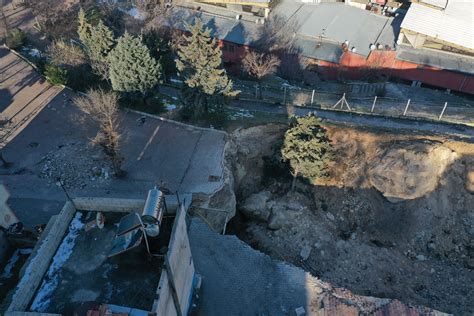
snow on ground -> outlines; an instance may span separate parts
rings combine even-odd
[[[31,311],[41,312],[45,312],[49,305],[51,295],[59,284],[60,279],[59,278],[60,271],[62,267],[72,254],[76,239],[84,225],[81,220],[82,214],[78,211],[69,226],[69,231],[59,247],[47,272],[39,289],[31,306]]]
[[[172,111],[176,109],[178,107],[174,104],[170,104],[165,102],[165,106],[168,111]]]
[[[22,47],[22,52],[32,57],[39,58],[43,57],[42,56],[42,53],[37,49],[36,48],[32,48],[24,47],[23,49]]]
[[[119,10],[129,15],[138,20],[145,20],[146,16],[147,15],[143,12],[142,12],[135,7],[133,7],[127,10],[127,9],[118,8],[120,9]]]
[[[24,248],[26,249],[16,249],[4,268],[3,272],[0,275],[0,279],[6,279],[11,278],[13,274],[12,272],[21,255],[27,255],[31,253],[32,249],[28,248]]]
[[[240,118],[253,118],[254,116],[250,111],[242,109],[241,109],[237,112],[233,113],[229,115],[230,120],[236,120]]]
[[[173,83],[178,84],[183,84],[183,81],[178,79],[172,78],[169,80]]]

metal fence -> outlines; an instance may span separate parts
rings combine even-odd
[[[311,90],[285,84],[278,86],[273,86],[263,85],[260,90],[256,85],[243,84],[239,84],[238,89],[241,90],[240,97],[242,99],[261,100],[278,104],[303,106],[327,109],[333,109],[364,113],[369,113],[393,117],[401,117],[405,116],[459,123],[474,124],[474,104],[448,102],[441,99],[437,102],[412,99],[400,99],[383,96],[383,89],[379,89],[376,84],[374,89],[366,94],[381,94],[381,96],[365,96],[358,90],[354,92],[355,89],[350,89],[333,92],[322,91],[317,89]]]

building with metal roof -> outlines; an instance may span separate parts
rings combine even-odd
[[[415,48],[429,48],[465,54],[474,54],[474,2],[463,0],[423,0],[422,2],[416,3],[412,3],[402,23],[400,36],[398,40],[399,44],[405,43],[410,45]]]

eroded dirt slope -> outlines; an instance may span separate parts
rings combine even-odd
[[[233,134],[232,159],[238,208],[243,219],[240,223],[240,237],[255,247],[277,257],[297,264],[335,286],[347,288],[359,294],[400,299],[405,303],[419,304],[459,315],[474,314],[474,302],[472,298],[474,278],[474,145],[431,136],[398,135],[336,127],[327,127],[335,149],[336,158],[331,164],[331,177],[313,184],[298,180],[295,192],[289,192],[292,179],[276,168],[270,168],[264,163],[273,155],[286,127],[279,125],[266,125],[237,131]]]

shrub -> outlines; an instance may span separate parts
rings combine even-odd
[[[17,28],[9,32],[6,39],[6,43],[8,47],[12,49],[16,49],[20,48],[25,45],[26,40],[26,36],[24,32],[20,29]]]
[[[54,65],[50,64],[45,66],[45,70],[44,74],[47,78],[49,83],[55,85],[66,85],[68,80],[68,75],[66,70]]]

